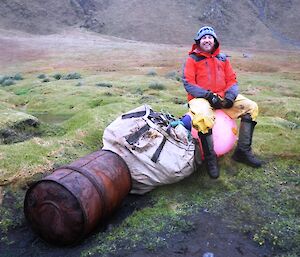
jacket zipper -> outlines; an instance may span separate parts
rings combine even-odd
[[[211,70],[208,64],[207,59],[205,62],[208,76],[208,80],[210,84],[211,82]]]

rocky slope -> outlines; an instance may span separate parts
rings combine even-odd
[[[199,27],[206,24],[214,26],[223,42],[227,45],[239,46],[280,47],[283,42],[285,46],[300,46],[300,36],[298,32],[300,25],[299,15],[300,11],[300,1],[296,0],[214,0],[210,1],[200,0],[151,0],[134,0],[130,1],[122,0],[62,0],[58,1],[34,0],[1,0],[0,5],[0,28],[8,30],[20,30],[35,34],[43,34],[56,33],[62,30],[79,27],[100,33],[129,39],[162,43],[190,43]]]

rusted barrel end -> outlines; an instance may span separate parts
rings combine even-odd
[[[65,187],[54,181],[48,180],[41,180],[31,187],[27,192],[25,197],[24,206],[25,217],[29,222],[35,232],[46,241],[59,245],[71,244],[81,239],[79,237],[84,234],[85,220],[84,213],[77,198],[69,191]]]
[[[81,240],[116,209],[131,189],[131,180],[129,171],[127,165],[121,157],[111,151],[100,150],[84,157],[66,166],[56,169],[52,174],[37,182],[29,188],[26,194],[24,202],[24,210],[25,216],[32,228],[40,237],[49,242],[58,245],[67,245],[74,244]]]

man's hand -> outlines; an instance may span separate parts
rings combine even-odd
[[[228,109],[232,107],[234,103],[232,100],[225,98],[222,102],[222,107],[226,109]]]
[[[221,109],[223,107],[222,104],[222,100],[220,99],[218,95],[214,94],[211,92],[210,92],[207,98],[206,98],[210,104],[214,109]]]

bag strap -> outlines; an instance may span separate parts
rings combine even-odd
[[[147,124],[134,133],[128,136],[126,140],[130,145],[132,145],[137,142],[142,135],[150,129],[150,126]],[[164,136],[162,141],[154,153],[151,159],[154,163],[156,163],[166,142],[167,139],[166,136]],[[170,126],[167,130],[168,135],[170,131]]]
[[[134,118],[141,117],[145,116],[146,112],[147,111],[141,111],[137,112],[124,114],[122,115],[122,119]]]
[[[144,111],[140,111],[131,113],[124,114],[121,116],[123,120],[124,119],[133,118],[144,117],[146,118],[147,117],[151,114],[149,113],[153,113],[153,111],[149,106],[145,105],[144,104],[145,109]]]
[[[165,126],[168,126],[170,122],[176,120],[173,116],[167,113],[159,112],[154,112],[149,106],[145,105],[145,109],[144,111],[140,111],[129,113],[123,114],[121,117],[122,119],[137,118],[141,117],[146,118],[147,118],[153,122],[153,123],[158,124]]]
[[[154,153],[151,159],[154,163],[156,163],[158,159],[165,144],[167,139],[166,136],[164,136],[162,141],[159,146]],[[171,126],[168,126],[166,133],[167,132],[170,136],[170,132]]]
[[[159,157],[164,146],[166,142],[166,138],[165,135],[162,141],[159,146],[154,153],[151,159],[154,163],[156,163]]]
[[[142,135],[150,129],[150,126],[147,124],[145,125],[135,132],[129,135],[126,139],[127,142],[131,145],[137,142]]]
[[[171,127],[170,122],[174,120],[175,120],[174,117],[168,114],[161,113],[155,112],[147,105],[145,105],[145,110],[143,111],[139,111],[125,114],[121,115],[122,119],[135,118],[142,117],[147,118],[153,122],[154,123],[159,125],[167,126],[166,132],[170,135],[170,131]],[[148,123],[135,132],[126,137],[126,141],[131,145],[136,144],[134,143],[138,142],[139,138],[150,129],[150,126]],[[156,163],[167,140],[166,136],[164,136],[162,141],[154,153],[151,159],[154,163]]]

